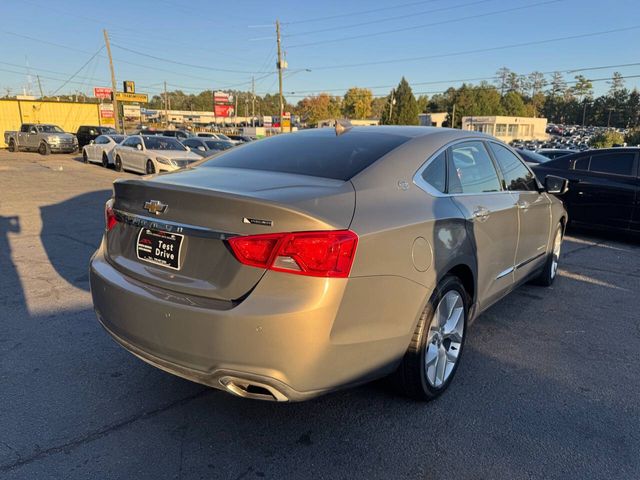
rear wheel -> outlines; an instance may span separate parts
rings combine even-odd
[[[563,237],[563,233],[562,225],[558,224],[556,230],[552,246],[552,250],[548,256],[547,260],[544,267],[539,276],[534,279],[532,283],[542,286],[551,286],[555,279],[559,266],[559,261]]]
[[[49,155],[51,152],[50,146],[45,142],[41,142],[39,146],[38,151],[41,155]]]
[[[9,152],[15,152],[16,150],[15,142],[12,138],[9,142],[8,147]]]
[[[108,157],[105,152],[103,152],[102,157],[102,162],[101,160],[102,165],[104,168],[108,168],[109,164],[108,159]]]
[[[401,392],[413,398],[421,400],[431,400],[442,394],[451,383],[458,366],[464,344],[469,303],[468,295],[459,279],[454,276],[446,276],[438,285],[431,297],[420,318],[408,349],[393,379]]]
[[[114,164],[115,169],[117,172],[121,172],[123,168],[122,163],[121,157],[118,155],[116,155],[115,160],[115,166]]]
[[[146,174],[154,174],[155,172],[155,167],[153,162],[149,159],[146,164]]]
[[[82,158],[83,156],[83,161],[85,164],[88,163],[88,156],[85,149],[84,151],[83,149]]]

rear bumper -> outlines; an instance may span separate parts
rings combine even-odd
[[[139,358],[169,373],[241,396],[266,400],[293,401],[306,400],[345,386],[362,383],[394,371],[405,352],[427,293],[415,283],[395,277],[377,277],[353,279],[324,279],[268,272],[243,302],[235,304],[182,295],[145,284],[124,275],[106,260],[101,247],[91,260],[90,274],[93,302],[100,322],[116,341]]]

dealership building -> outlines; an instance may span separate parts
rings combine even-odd
[[[547,124],[547,118],[518,117],[500,116],[466,116],[462,118],[462,130],[483,132],[494,136],[506,142],[514,140],[545,140],[548,136],[545,131]]]

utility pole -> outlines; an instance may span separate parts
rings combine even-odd
[[[168,101],[167,84],[165,80],[164,83],[164,96],[165,116],[165,126],[169,127],[168,126]]]
[[[116,80],[112,57],[109,38],[108,33],[106,29],[104,29],[103,32],[108,56],[111,75],[112,87],[112,101],[114,114],[115,128],[117,132],[121,132],[120,128],[119,113],[117,98],[116,99],[117,91]]]
[[[255,122],[255,79],[253,75],[252,78],[252,123],[251,123],[253,128],[255,125],[254,120]]]
[[[235,100],[234,117],[234,126],[237,127],[238,106],[238,94],[236,94],[235,96]]]
[[[40,98],[43,98],[44,96],[44,95],[41,82],[39,75],[36,75],[38,83],[40,94]]]
[[[284,110],[283,97],[283,80],[282,76],[283,64],[281,48],[281,44],[280,25],[278,20],[276,20],[277,47],[277,51],[278,65],[277,64],[279,83],[279,97],[280,113],[279,111],[280,119],[280,132],[283,133],[284,132],[283,119]]]
[[[455,128],[455,110],[456,106],[454,102],[453,107],[452,113],[451,126],[449,127],[454,128]]]

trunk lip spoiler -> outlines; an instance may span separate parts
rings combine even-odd
[[[146,228],[197,237],[224,240],[238,236],[239,234],[211,229],[204,227],[153,218],[145,216],[122,211],[117,209],[112,209],[118,221],[135,227]]]

